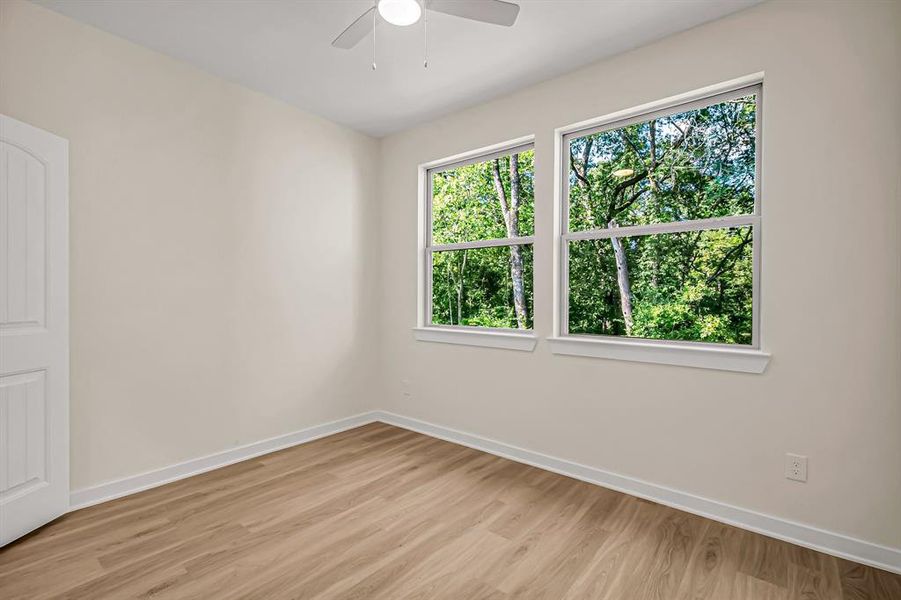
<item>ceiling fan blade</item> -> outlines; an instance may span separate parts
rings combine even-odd
[[[426,7],[431,10],[473,20],[505,26],[511,26],[515,23],[520,9],[519,5],[501,0],[427,0]]]
[[[344,49],[351,49],[373,31],[374,24],[373,13],[376,8],[372,7],[359,17],[350,25],[332,42],[332,46]]]

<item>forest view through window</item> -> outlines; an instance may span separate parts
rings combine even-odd
[[[598,128],[566,135],[563,142],[569,151],[568,194],[563,240],[567,278],[564,324],[568,333],[742,345],[755,345],[755,239],[759,239],[757,188],[758,101],[761,89],[757,86]]]
[[[428,170],[430,218],[429,236],[426,247],[430,276],[430,318],[433,325],[497,328],[531,329],[533,320],[533,258],[532,247],[534,230],[533,151],[530,145],[512,149],[497,156],[482,157],[462,164]]]

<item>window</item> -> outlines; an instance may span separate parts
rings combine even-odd
[[[758,298],[760,217],[759,198],[760,84],[635,114],[564,134],[560,237],[559,332],[562,338],[618,342],[631,340],[659,348],[674,344],[696,350],[707,348],[750,350],[759,349]]]
[[[426,168],[424,174],[424,234],[422,242],[421,329],[452,329],[458,332],[531,333],[533,318],[534,153],[530,142]]]

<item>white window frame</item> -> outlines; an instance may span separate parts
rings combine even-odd
[[[531,244],[533,248],[533,261],[535,235],[436,245],[432,243],[432,176],[436,173],[528,150],[534,149],[534,136],[530,135],[419,165],[419,193],[418,278],[417,325],[414,329],[414,337],[421,341],[532,351],[538,341],[533,329],[524,330],[455,325],[438,325],[432,323],[432,253],[442,251]],[[535,310],[533,297],[533,328]]]
[[[758,73],[560,128],[555,131],[555,184],[554,305],[554,330],[549,341],[552,353],[756,373],[763,373],[771,355],[764,351],[760,325],[760,271],[762,214],[761,210],[762,168],[763,74]],[[569,232],[569,141],[574,138],[614,129],[687,110],[691,110],[752,93],[756,94],[755,209],[753,214],[730,217],[623,227],[574,232]],[[714,229],[749,225],[753,228],[752,266],[753,270],[752,345],[733,345],[688,341],[660,340],[619,336],[570,334],[568,312],[568,254],[570,241]]]

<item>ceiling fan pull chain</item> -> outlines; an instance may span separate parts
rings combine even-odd
[[[424,68],[428,69],[428,9],[427,4],[428,0],[423,0],[423,12],[424,34]]]
[[[376,23],[377,15],[378,11],[373,9],[373,19],[372,42],[372,69],[374,72],[377,68],[376,59],[376,29],[377,21]],[[375,7],[377,8],[377,0],[376,0]]]

